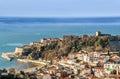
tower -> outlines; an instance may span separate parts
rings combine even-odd
[[[98,30],[96,33],[96,36],[100,36],[101,34],[100,30],[99,32]]]

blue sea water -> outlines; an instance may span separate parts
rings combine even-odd
[[[39,19],[31,18],[0,18],[0,56],[4,52],[14,52],[15,48],[18,47],[29,44],[32,41],[40,41],[40,39],[44,37],[44,38],[48,38],[61,37],[64,35],[79,35],[79,36],[83,34],[93,35],[97,31],[102,31],[100,32],[114,35],[119,35],[120,33],[120,18],[115,19],[115,18],[111,20],[110,18],[104,19],[106,18],[88,19],[89,18],[83,19],[75,19],[69,18],[71,19],[64,19],[66,20],[59,18],[61,19],[53,19],[43,18]],[[15,60],[10,62],[0,57],[0,64],[0,68],[8,68],[13,67],[18,69],[22,69],[28,67],[28,65],[21,64],[15,61]]]

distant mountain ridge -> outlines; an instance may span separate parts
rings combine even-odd
[[[85,18],[30,18],[26,17],[28,18],[24,17],[0,17],[0,23],[120,23],[120,17],[94,17],[92,18],[93,17]]]

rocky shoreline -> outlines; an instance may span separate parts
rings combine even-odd
[[[24,63],[29,64],[27,63],[34,64],[34,66],[26,69],[24,69],[21,71],[28,72],[33,72],[36,68],[40,69],[40,68],[45,66],[47,64],[39,60],[35,60],[25,59],[16,59],[17,62]],[[15,53],[9,52],[5,52],[7,53],[2,53],[1,57],[9,61],[13,61],[11,60],[16,58],[17,57],[13,54]],[[19,71],[18,69],[17,71]]]
[[[15,58],[15,57],[14,53],[10,52],[5,52],[7,53],[2,53],[1,57],[9,61],[10,61]]]

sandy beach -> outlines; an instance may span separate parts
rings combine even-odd
[[[37,65],[36,66],[25,69],[24,69],[21,71],[28,72],[33,72],[37,69],[39,69],[45,66],[47,64],[38,60],[34,60],[24,59],[17,59],[18,62],[29,63]]]

